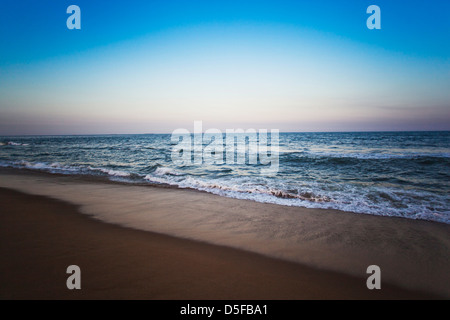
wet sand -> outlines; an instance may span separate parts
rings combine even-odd
[[[204,193],[185,190],[123,185],[63,177],[40,175],[1,174],[0,186],[24,191],[33,195],[2,188],[0,192],[0,252],[2,259],[0,274],[0,299],[35,299],[237,299],[381,299],[448,298],[449,227],[443,224],[354,214],[285,207],[219,197]],[[365,268],[370,264],[379,264],[382,271],[382,290],[367,290]],[[73,264],[80,265],[82,272],[82,290],[71,291],[66,288],[66,267]],[[119,194],[123,197],[111,203]],[[137,205],[129,207],[130,200]],[[294,228],[295,232],[290,231],[287,226]],[[226,219],[218,219],[227,214]]]

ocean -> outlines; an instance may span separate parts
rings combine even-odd
[[[429,220],[450,224],[449,198],[450,184],[450,132],[370,132],[326,133],[279,133],[279,166],[277,174],[263,174],[261,168],[268,165],[258,163],[230,164],[187,164],[180,166],[172,161],[173,142],[170,134],[56,136],[0,136],[0,167],[47,172],[57,174],[94,176],[100,178],[132,184],[161,184],[200,190],[226,197],[251,200],[259,202],[312,208],[336,209],[355,213]]]

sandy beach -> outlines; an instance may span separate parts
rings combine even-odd
[[[1,299],[8,299],[224,299],[401,299],[448,298],[448,225],[437,223],[324,211],[320,216],[314,210],[263,204],[247,201],[223,198],[198,191],[125,185],[86,180],[82,178],[3,172],[0,179],[1,233]],[[382,272],[382,290],[367,290],[364,265],[370,262],[380,265]],[[70,291],[65,286],[67,265],[78,264],[82,271],[82,290]],[[255,210],[259,212],[259,220],[264,219],[263,207],[276,217],[272,223],[276,230],[270,238],[263,221],[255,222],[251,230],[251,217]],[[109,200],[117,197],[117,193],[122,194],[121,203],[133,201],[136,206],[122,206]],[[210,211],[219,211],[220,215],[235,212],[228,220],[215,221],[216,217]],[[294,239],[284,223],[296,228],[298,236]],[[204,215],[203,221],[189,211],[194,210]],[[331,242],[339,231],[342,239]],[[304,234],[308,228],[316,235]],[[231,226],[240,223],[236,215],[240,216],[241,227]],[[141,192],[152,196],[146,198]],[[148,221],[148,215],[155,216]]]
[[[238,250],[147,232],[133,230],[99,222],[81,215],[73,205],[39,196],[32,196],[1,188],[1,252],[3,259],[1,266],[1,299],[322,299],[429,298],[434,296],[422,293],[412,292],[389,286],[383,287],[383,291],[370,291],[365,288],[363,280],[335,273],[322,271]],[[67,266],[75,263],[82,268],[82,290],[69,291],[65,286]]]

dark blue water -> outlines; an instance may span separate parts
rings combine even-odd
[[[52,173],[92,175],[125,182],[163,183],[202,190],[224,196],[292,206],[316,208],[331,208],[360,213],[422,219],[450,223],[449,197],[450,183],[450,132],[379,132],[375,133],[280,133],[279,172],[275,175],[261,175],[261,164],[251,164],[175,165],[171,156],[173,145],[170,135],[57,136],[0,137],[0,166],[44,171]]]

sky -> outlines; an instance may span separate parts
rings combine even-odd
[[[0,135],[61,134],[170,133],[178,127],[192,131],[194,121],[203,120],[203,129],[213,128],[278,129],[282,132],[329,131],[387,131],[450,130],[450,1],[398,1],[394,0],[252,1],[217,0],[201,1],[159,1],[1,0],[0,5]],[[66,11],[69,5],[78,5],[81,10],[81,30],[68,30],[66,22],[70,15]],[[378,5],[381,11],[381,29],[367,29],[366,22],[370,15],[365,11],[369,5]]]

